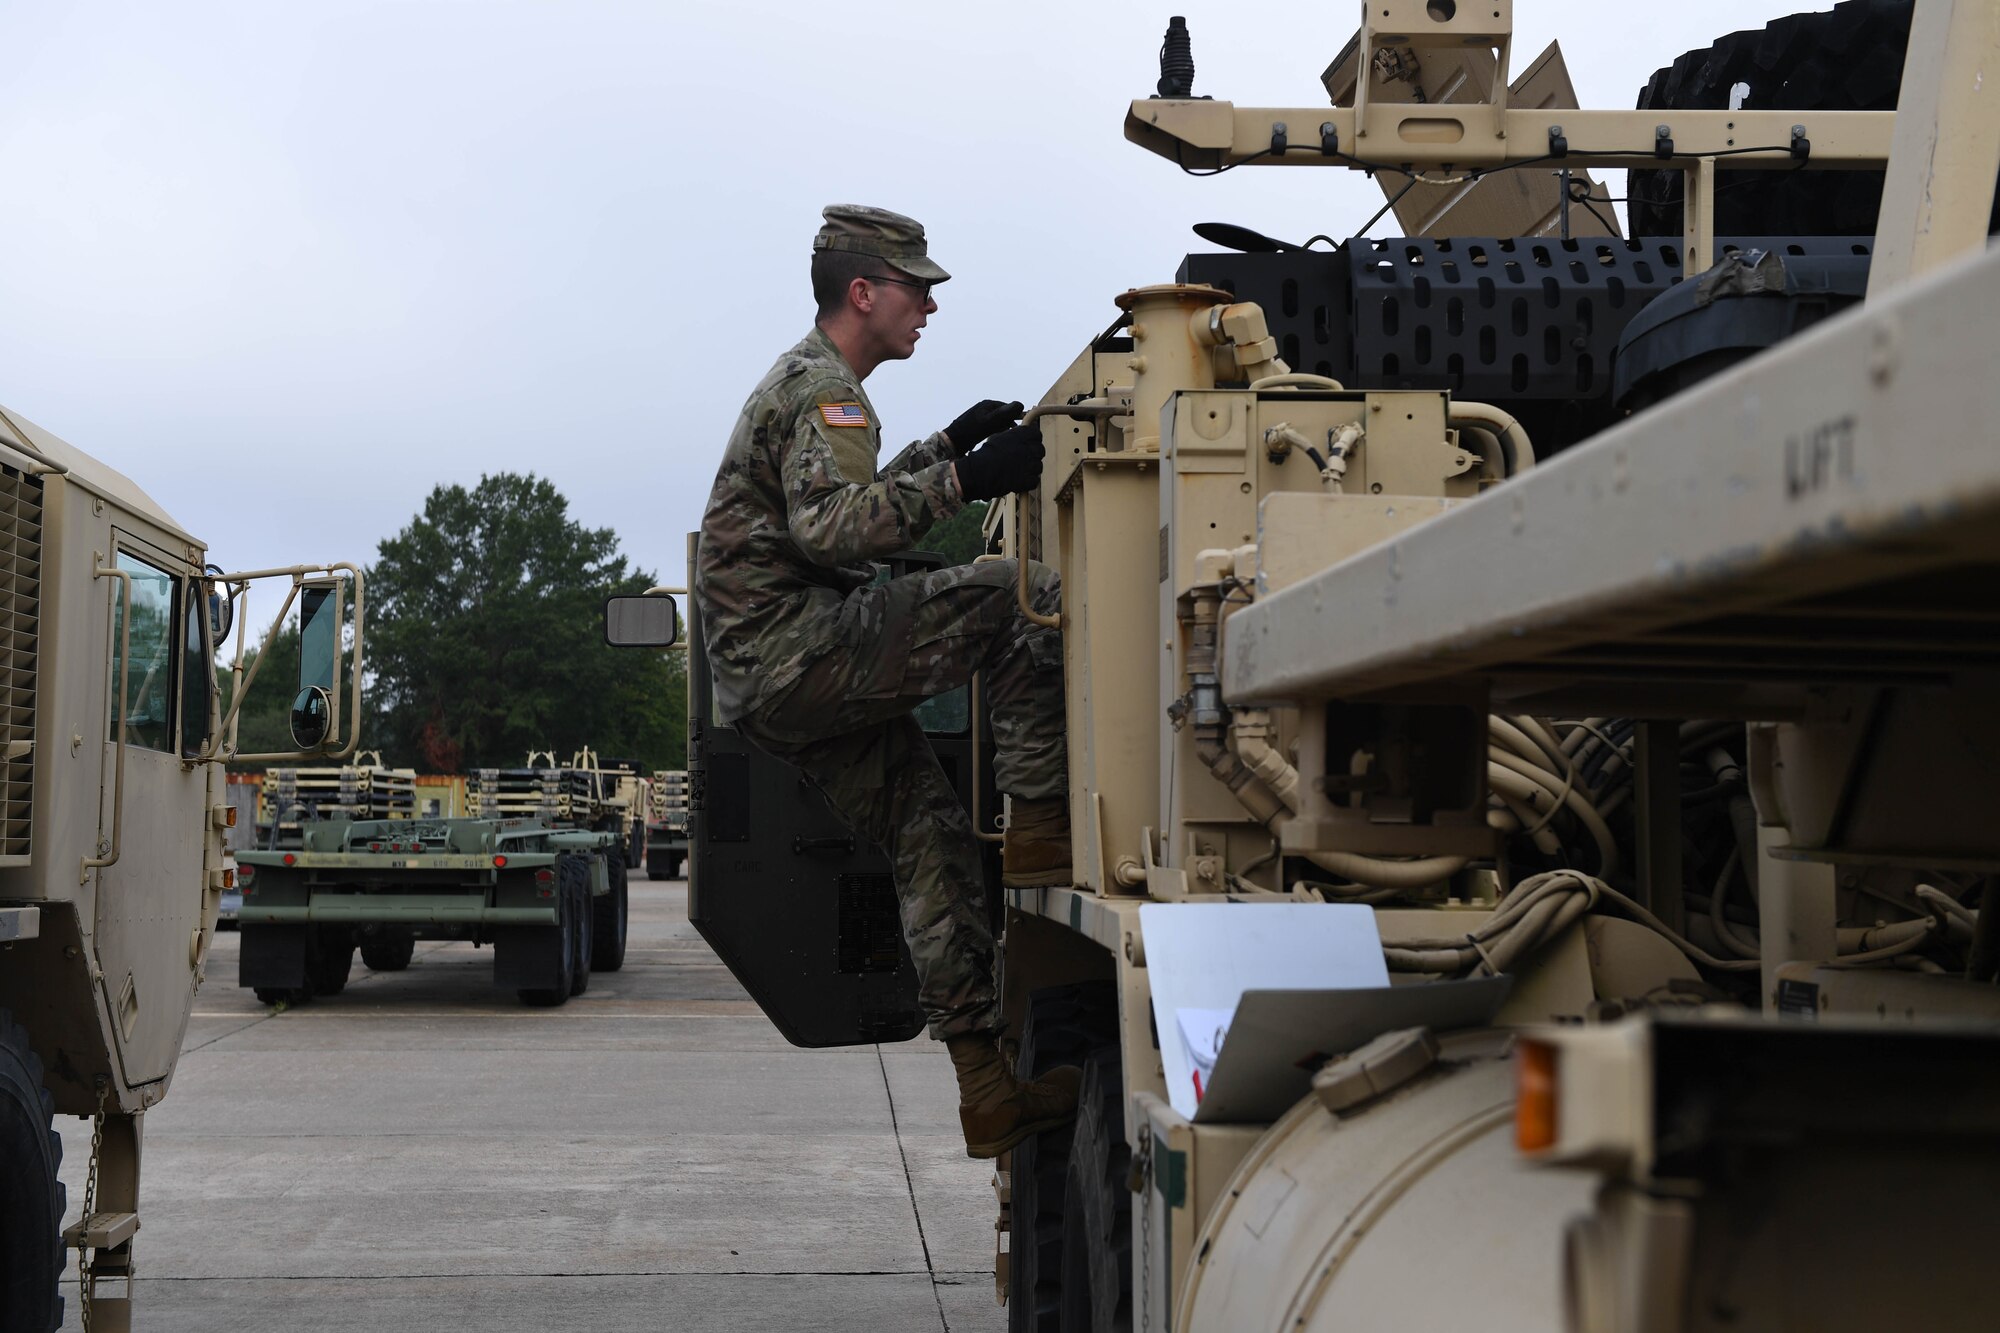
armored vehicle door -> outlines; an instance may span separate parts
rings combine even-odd
[[[789,1042],[810,1047],[904,1041],[921,1034],[926,1020],[917,1001],[917,980],[903,937],[888,858],[850,833],[796,769],[765,754],[715,717],[701,626],[689,601],[689,918]],[[987,723],[971,714],[967,690],[930,700],[917,715],[960,799],[972,810],[974,783],[981,785],[976,811],[989,832],[1000,803],[987,771],[974,772],[973,728]],[[889,562],[892,576],[944,563],[937,556],[915,552]],[[998,905],[998,852],[989,848],[986,860],[989,915]]]
[[[177,558],[156,542],[117,526],[108,535],[114,565],[126,578],[101,578],[97,585],[109,607],[108,638],[101,654],[99,727],[82,741],[100,752],[96,838],[89,859],[112,863],[81,868],[95,880],[95,954],[119,1056],[130,1084],[162,1080],[170,1072],[183,1034],[186,992],[205,947],[205,809],[212,765],[193,763],[208,735],[212,678],[206,601],[185,551]]]

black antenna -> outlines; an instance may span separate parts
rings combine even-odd
[[[1195,69],[1191,51],[1191,41],[1184,16],[1172,16],[1160,52],[1160,78],[1157,85],[1158,96],[1169,99],[1186,99],[1191,97]]]

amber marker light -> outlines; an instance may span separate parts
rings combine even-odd
[[[1553,1045],[1525,1038],[1517,1044],[1515,1056],[1516,1084],[1516,1144],[1520,1151],[1529,1153],[1545,1151],[1555,1145],[1557,1137],[1557,1053]]]

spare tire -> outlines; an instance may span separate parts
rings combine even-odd
[[[1721,38],[1711,46],[1687,53],[1654,74],[1637,99],[1640,110],[1729,109],[1739,84],[1745,90],[1738,105],[1744,110],[1895,110],[1898,100],[1914,0],[1845,0],[1830,11],[1793,15]],[[1717,171],[1715,234],[1738,236],[1872,235],[1876,231],[1884,180],[1883,172],[1777,169]],[[1683,176],[1679,170],[1634,170],[1628,176],[1628,214],[1634,236],[1679,236],[1683,230]]]

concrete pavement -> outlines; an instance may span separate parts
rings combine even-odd
[[[356,962],[345,993],[277,1013],[236,987],[237,935],[218,938],[171,1092],[147,1123],[136,1327],[146,1333],[364,1333],[461,1322],[484,1333],[644,1330],[1001,1330],[1006,1318],[994,1301],[991,1167],[963,1157],[950,1062],[935,1042],[808,1052],[786,1046],[686,922],[684,885],[634,881],[627,964],[557,1010],[530,1010],[490,983],[490,951],[423,943],[407,972],[375,974]],[[61,1119],[72,1211],[80,1203],[89,1125]],[[65,1329],[80,1327],[73,1281]]]

